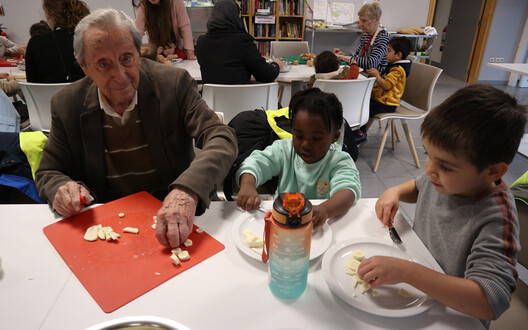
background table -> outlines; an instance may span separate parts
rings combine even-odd
[[[41,231],[43,227],[61,219],[54,216],[46,205],[0,205],[0,255],[3,275],[0,279],[0,329],[81,329],[109,320],[127,316],[148,315],[164,317],[181,323],[195,330],[206,329],[482,329],[481,323],[477,319],[466,316],[437,303],[430,310],[415,316],[400,318],[386,318],[363,312],[349,305],[333,294],[324,279],[321,268],[321,256],[310,263],[307,289],[298,300],[288,302],[279,300],[272,295],[267,285],[267,266],[239,251],[231,236],[232,223],[244,213],[233,202],[212,202],[210,208],[203,216],[197,217],[195,223],[225,245],[225,250],[173,278],[112,313],[104,313],[73,274]],[[374,206],[376,199],[362,199],[342,218],[329,221],[336,242],[358,237],[374,237],[390,241],[388,231],[375,219]],[[404,219],[400,215],[396,221],[396,226],[409,254],[417,254],[439,267]],[[272,203],[268,201],[262,205],[269,209]]]

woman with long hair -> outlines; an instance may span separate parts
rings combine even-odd
[[[172,40],[176,40],[176,45],[179,49],[183,49],[187,55],[187,59],[193,60],[197,59],[194,53],[194,46],[190,22],[189,18],[182,0],[140,0],[137,15],[135,20],[135,24],[142,36],[147,32],[150,43],[157,47],[162,47]]]
[[[73,36],[76,25],[82,18],[91,12],[85,2],[80,0],[43,0],[42,5],[46,20],[53,32],[34,36],[29,40],[26,52],[26,73],[28,82],[45,83],[61,83],[74,81],[84,77],[84,73],[75,59],[73,47]]]

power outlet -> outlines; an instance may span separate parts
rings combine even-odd
[[[496,62],[499,63],[503,63],[504,62],[504,58],[496,58]]]
[[[490,57],[489,61],[490,63],[494,63],[495,62],[495,58],[494,57]]]

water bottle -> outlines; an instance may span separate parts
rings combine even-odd
[[[287,300],[298,298],[306,289],[313,224],[311,220],[312,216],[312,204],[300,193],[283,193],[274,201],[273,211],[266,214],[264,235],[265,241],[262,257],[263,262],[268,262],[268,282],[271,291],[276,297]]]

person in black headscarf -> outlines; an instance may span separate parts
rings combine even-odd
[[[207,33],[199,37],[196,48],[196,55],[200,66],[203,83],[232,84],[242,84],[249,83],[252,74],[256,81],[265,83],[274,81],[278,75],[283,64],[278,58],[268,64],[259,52],[252,36],[245,31],[240,17],[238,5],[231,0],[222,0],[216,3],[211,17],[207,24]]]

